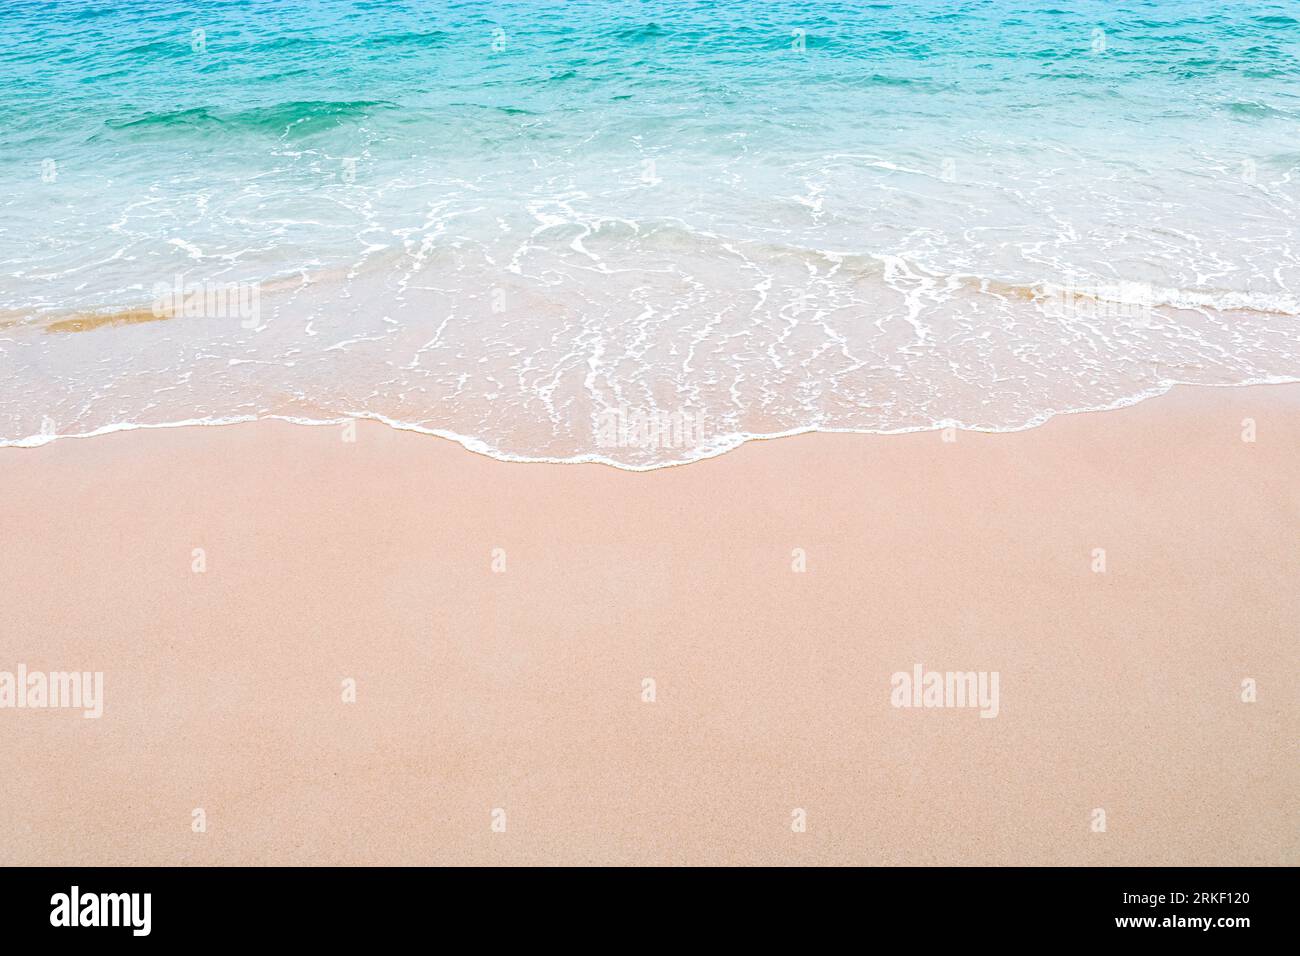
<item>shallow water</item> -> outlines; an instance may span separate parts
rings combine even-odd
[[[313,422],[363,416],[450,436],[499,458],[599,460],[641,469],[717,454],[749,437],[823,428],[887,432],[941,427],[1022,428],[1064,411],[1124,405],[1180,382],[1226,384],[1300,379],[1300,5],[1112,2],[712,3],[259,2],[3,5],[0,15],[0,231],[0,442],[20,445],[126,427],[278,416]]]

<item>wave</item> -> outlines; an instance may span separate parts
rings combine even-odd
[[[443,44],[453,39],[453,34],[437,29],[424,31],[417,30],[388,34],[382,34],[360,38],[355,45],[365,48],[381,48],[412,46],[422,49]]]
[[[1115,411],[1166,394],[1181,385],[1232,388],[1271,385],[1300,384],[1300,376],[1272,376],[1224,384],[1186,382],[1166,379],[1148,388],[1106,404],[1046,410],[1016,424],[994,427],[947,419],[923,425],[884,429],[837,427],[812,424],[769,433],[735,432],[719,436],[687,458],[634,464],[598,454],[583,454],[566,457],[532,456],[504,451],[482,438],[387,417],[379,413],[364,412],[324,419],[273,414],[183,419],[155,423],[133,422],[114,423],[81,433],[56,434],[43,432],[20,438],[0,439],[0,447],[36,448],[62,439],[81,439],[128,431],[184,427],[216,427],[265,421],[277,421],[312,427],[340,426],[353,421],[374,421],[399,431],[406,431],[452,441],[473,453],[504,462],[527,464],[597,464],[632,473],[646,473],[713,459],[755,441],[764,441],[810,434],[900,435],[954,430],[990,434],[1012,434],[1041,427],[1057,416]]]
[[[643,25],[618,29],[613,32],[614,39],[629,43],[635,43],[652,42],[669,35],[669,31],[654,22]]]
[[[989,296],[1045,308],[1066,298],[1073,302],[1085,300],[1126,308],[1186,310],[1224,314],[1252,314],[1300,317],[1300,296],[1288,291],[1266,291],[1211,287],[1181,287],[1073,271],[1040,277],[999,275],[936,269],[912,258],[844,248],[822,248],[770,238],[754,238],[694,227],[679,220],[598,218],[588,221],[561,220],[539,228],[526,246],[536,252],[571,253],[577,241],[586,255],[606,264],[616,261],[626,267],[680,261],[716,263],[759,269],[767,275],[790,267],[816,281],[831,279],[844,284],[867,283],[873,288],[912,291],[925,288],[927,301],[937,303],[965,296]],[[9,309],[14,318],[0,324],[32,326],[48,332],[82,332],[173,318],[166,310],[159,312],[150,298],[78,308]],[[241,277],[267,293],[333,279],[340,275],[400,276],[412,266],[409,249],[399,246],[371,253],[363,259],[307,270],[294,266],[279,274]],[[455,260],[455,243],[427,248],[422,255],[432,259],[443,253]],[[510,260],[510,248],[497,252],[503,262]],[[466,274],[471,284],[488,279]],[[187,279],[198,281],[201,274],[192,270]]]
[[[1256,101],[1234,101],[1226,104],[1227,111],[1237,116],[1255,118],[1288,118],[1292,116],[1291,111]]]
[[[330,101],[303,101],[295,100],[223,114],[206,107],[151,113],[125,120],[108,120],[103,124],[114,131],[171,133],[189,130],[204,133],[218,127],[224,131],[304,135],[325,130],[366,117],[378,110],[398,108],[395,102],[380,100]]]

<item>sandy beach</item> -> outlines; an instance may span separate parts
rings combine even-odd
[[[1300,594],[1300,386],[1183,389],[1123,410],[1062,416],[1016,434],[810,435],[751,444],[715,459],[637,475],[598,465],[504,464],[438,439],[364,422],[354,431],[278,423],[144,430],[0,451],[0,671],[103,672],[102,717],[39,706],[0,708],[0,864],[1263,864],[1300,864],[1297,678]],[[997,716],[967,707],[894,707],[891,678],[915,669],[998,674]]]

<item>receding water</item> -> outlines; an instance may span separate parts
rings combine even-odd
[[[1300,379],[1300,3],[771,2],[229,2],[7,3],[0,10],[0,391],[0,444],[24,444],[127,427],[279,416],[306,422],[365,416],[448,436],[500,458],[606,461],[636,469],[697,459],[756,436],[816,429],[887,432],[944,426],[1019,429],[1064,411],[1125,405],[1179,382],[1229,384]]]

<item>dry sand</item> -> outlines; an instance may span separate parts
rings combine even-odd
[[[139,431],[0,452],[0,669],[104,671],[104,716],[92,721],[71,710],[0,709],[0,864],[405,863],[1299,864],[1300,386],[1229,389],[1185,389],[1119,412],[1066,416],[1022,434],[813,435],[752,444],[712,461],[640,475],[603,467],[508,464],[474,455],[446,441],[363,423],[350,444],[341,429],[277,423]],[[891,674],[926,669],[999,672],[999,714],[890,706]],[[343,680],[356,680],[356,703],[343,702]],[[1245,679],[1256,681],[1258,701],[1242,702]],[[1257,441],[1242,441],[1244,418],[1255,420]],[[792,571],[794,548],[806,552],[806,572]],[[806,811],[806,833],[792,829],[793,810]],[[655,680],[655,702],[643,702],[643,678]],[[493,832],[493,809],[504,809],[505,832]]]

